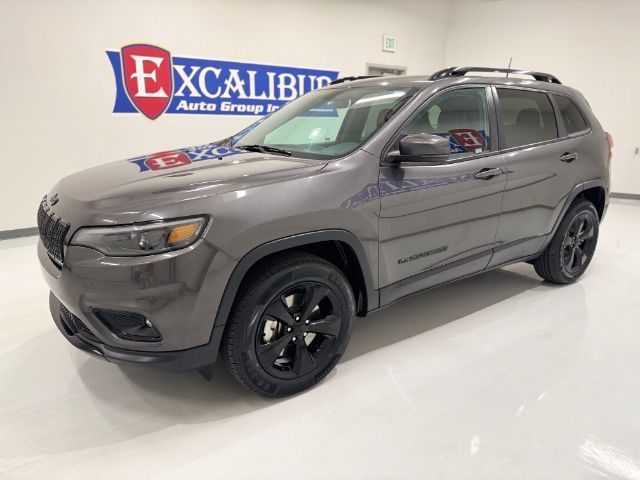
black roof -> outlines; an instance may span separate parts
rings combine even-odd
[[[473,79],[474,83],[501,84],[528,86],[538,86],[554,90],[563,90],[565,86],[561,84],[557,77],[551,74],[526,70],[482,67],[449,67],[429,75],[393,76],[376,77],[368,76],[357,76],[343,77],[331,82],[330,86],[335,85],[343,86],[353,84],[354,86],[377,85],[404,87],[426,86],[435,82],[459,83],[463,79]],[[474,76],[472,72],[501,74],[493,76],[482,75]],[[527,75],[533,79],[525,79],[517,77],[511,77],[506,75]]]
[[[507,78],[509,74],[526,75],[533,77],[535,80],[549,83],[562,84],[556,76],[546,73],[527,70],[510,69],[506,68],[474,67],[448,67],[431,75],[430,80],[437,80],[443,78],[459,76],[465,76],[470,72],[493,73],[505,73]]]

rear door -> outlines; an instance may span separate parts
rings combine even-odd
[[[545,91],[512,87],[494,87],[493,91],[496,99],[500,148],[503,153],[507,171],[506,184],[500,224],[498,229],[496,250],[489,266],[498,265],[507,261],[537,252],[544,242],[546,235],[551,232],[570,194],[579,180],[580,166],[577,139],[566,137],[564,127],[554,106],[552,95]]]
[[[485,268],[491,256],[499,221],[502,197],[505,186],[504,162],[497,150],[495,116],[489,87],[469,86],[446,90],[426,102],[405,124],[395,138],[380,171],[379,187],[381,203],[380,226],[380,285],[389,287],[381,292],[381,302],[385,303],[401,296]],[[405,161],[399,156],[398,145],[401,137],[416,133],[436,134],[449,139],[452,154],[444,161]]]

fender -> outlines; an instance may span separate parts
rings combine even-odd
[[[592,179],[576,184],[576,185],[569,194],[562,209],[555,222],[553,229],[547,236],[539,252],[542,252],[548,246],[556,232],[561,222],[573,201],[586,190],[596,187],[602,187],[605,192],[605,205],[603,213],[603,218],[607,208],[609,195],[607,187],[602,179]]]
[[[318,242],[335,241],[343,242],[350,246],[356,254],[360,268],[363,274],[367,298],[367,311],[373,310],[379,306],[379,293],[373,286],[369,264],[365,251],[357,237],[348,231],[339,229],[332,229],[299,234],[271,241],[254,248],[250,251],[238,262],[227,283],[216,316],[212,334],[212,340],[217,337],[221,339],[221,333],[226,323],[241,283],[248,271],[260,260],[271,254]]]

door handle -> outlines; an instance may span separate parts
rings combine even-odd
[[[561,161],[569,163],[578,158],[578,153],[572,152],[565,152],[560,158]]]
[[[476,173],[473,177],[477,179],[488,180],[496,176],[498,176],[504,173],[502,169],[500,168],[485,168]]]

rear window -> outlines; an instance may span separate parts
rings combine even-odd
[[[558,138],[558,133],[556,121],[552,105],[546,93],[525,90],[497,88],[507,148],[522,146]]]
[[[568,134],[576,133],[587,129],[588,126],[584,118],[573,101],[567,97],[559,95],[554,95],[554,98],[557,104]]]

